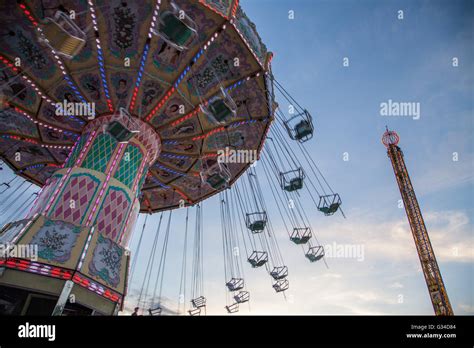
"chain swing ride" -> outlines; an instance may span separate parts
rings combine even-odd
[[[110,315],[124,309],[125,295],[137,293],[126,300],[147,315],[160,315],[171,311],[162,293],[169,272],[169,241],[179,237],[181,266],[177,314],[204,315],[210,302],[205,293],[204,282],[205,236],[204,201],[214,201],[219,206],[227,313],[237,313],[251,298],[243,271],[261,269],[268,274],[275,292],[284,294],[289,288],[289,271],[277,240],[284,228],[290,242],[301,248],[305,258],[311,262],[325,261],[324,251],[309,218],[316,210],[326,217],[341,211],[341,197],[333,191],[306,147],[315,134],[315,123],[309,111],[301,106],[273,76],[271,68],[272,53],[268,52],[253,24],[241,9],[238,1],[185,0],[108,1],[32,0],[1,4],[6,26],[0,27],[0,68],[2,72],[0,123],[0,157],[16,175],[0,184],[1,206],[0,217],[5,216],[0,242],[63,240],[60,244],[39,242],[40,256],[38,262],[16,259],[0,265],[16,276],[14,287],[42,292],[20,275],[28,271],[36,277],[54,277],[65,284],[60,291],[49,289],[59,297],[53,313],[74,309],[60,300],[73,286],[84,290],[75,309]],[[173,210],[185,211],[184,228],[180,236],[173,230]],[[56,103],[85,107],[58,116]],[[127,252],[134,230],[139,233],[135,248]],[[287,103],[292,111],[285,115],[276,101]],[[10,214],[9,201],[22,204]],[[256,153],[255,159],[238,160],[248,153]],[[310,199],[314,206],[303,207],[302,199]],[[39,192],[31,193],[32,184],[42,187]],[[159,215],[158,222],[152,222],[151,213]],[[144,224],[134,227],[140,215]],[[23,63],[14,65],[18,56]]]

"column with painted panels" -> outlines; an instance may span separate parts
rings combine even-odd
[[[83,134],[74,147],[64,167],[56,172],[42,191],[35,206],[30,215],[38,213],[54,220],[60,220],[83,226],[95,226],[97,231],[114,241],[118,242],[127,241],[127,236],[134,224],[133,217],[138,203],[138,196],[146,174],[146,170],[159,153],[160,143],[158,136],[151,128],[144,123],[135,120],[135,124],[139,127],[138,132],[128,143],[118,141],[106,130],[109,123],[113,121],[113,116],[99,118],[88,125]]]
[[[133,136],[124,140],[110,129],[111,124],[119,121],[115,115],[101,117],[89,123],[77,141],[63,167],[56,171],[44,186],[27,218],[7,225],[0,232],[0,242],[10,242],[14,244],[33,244],[38,246],[38,262],[19,259],[10,260],[0,266],[6,266],[8,270],[0,280],[0,286],[26,287],[34,292],[60,295],[66,289],[75,294],[77,301],[103,314],[112,314],[122,305],[126,289],[129,258],[126,248],[140,209],[139,195],[149,167],[159,155],[161,145],[159,137],[153,128],[138,119],[133,120]],[[52,277],[70,285],[59,285],[52,281],[29,281],[24,284],[26,277],[18,276],[18,272],[35,273],[34,277]],[[47,288],[35,288],[35,284],[47,284]],[[130,130],[127,124],[125,132]]]

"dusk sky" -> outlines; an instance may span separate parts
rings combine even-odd
[[[241,306],[240,314],[434,314],[404,209],[399,206],[400,195],[389,159],[380,140],[386,125],[400,134],[400,143],[455,315],[474,314],[474,189],[473,103],[474,57],[473,46],[474,6],[472,1],[413,1],[342,0],[334,1],[294,0],[240,0],[241,6],[254,23],[268,49],[274,53],[272,65],[274,77],[314,116],[315,138],[304,144],[335,191],[341,195],[346,220],[339,214],[327,217],[318,212],[306,194],[302,194],[302,201],[318,239],[324,245],[353,245],[363,248],[363,259],[326,257],[328,269],[323,262],[310,263],[298,247],[289,241],[270,194],[266,195],[269,212],[289,274],[290,287],[285,296],[272,290],[270,276],[262,269],[253,269],[246,261],[244,271],[251,302]],[[208,300],[207,314],[225,314],[226,295],[218,201],[215,197],[204,203],[204,294]],[[164,277],[163,304],[174,311],[177,307],[181,274],[185,209],[174,212]],[[140,289],[160,214],[149,216],[127,306],[127,312],[136,305],[136,294]],[[420,103],[420,117],[380,115],[380,104],[390,101]],[[136,225],[130,248],[134,257],[144,217],[140,216]],[[188,306],[192,251],[189,247],[186,300]],[[194,208],[190,208],[190,236],[194,228]],[[3,182],[13,175],[8,170],[2,170],[0,178]],[[13,210],[14,206],[0,215],[1,224]],[[286,110],[285,100],[279,99],[280,107]],[[289,11],[294,11],[294,19],[289,19]],[[348,58],[349,66],[343,66],[344,58]],[[167,222],[168,211],[162,221]]]

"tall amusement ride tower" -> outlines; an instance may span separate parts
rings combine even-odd
[[[433,307],[436,315],[454,315],[435,256],[418,202],[405,164],[402,150],[397,146],[399,142],[399,137],[397,133],[387,129],[382,138],[382,143],[386,146],[388,157],[390,158],[400,191],[413,236]]]

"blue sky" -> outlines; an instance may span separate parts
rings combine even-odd
[[[386,124],[400,134],[402,147],[455,313],[474,313],[473,288],[473,141],[473,52],[472,41],[473,5],[467,1],[333,1],[242,0],[241,5],[256,26],[268,49],[274,52],[273,71],[275,76],[316,118],[316,135],[307,146],[333,187],[341,194],[347,218],[319,216],[307,200],[306,206],[319,240],[324,244],[363,244],[366,258],[361,262],[351,259],[328,259],[329,270],[322,264],[310,264],[288,240],[283,230],[277,231],[284,258],[290,270],[290,288],[286,299],[274,293],[267,276],[262,270],[244,269],[252,299],[249,310],[243,305],[242,314],[432,314],[432,309],[404,210],[397,207],[400,196],[390,164],[380,140]],[[209,303],[208,314],[224,313],[224,285],[219,224],[209,211],[218,208],[214,201],[205,204],[205,288]],[[407,117],[383,117],[379,115],[380,104],[389,100],[421,103],[421,117],[417,121]],[[177,301],[178,286],[180,271],[170,258],[166,275],[171,306]],[[174,250],[181,254],[179,226]],[[452,57],[458,57],[459,67],[452,67]],[[404,10],[404,20],[397,19],[398,10]],[[349,67],[343,67],[343,57],[349,57]],[[295,19],[288,19],[289,10],[294,10]],[[343,161],[343,152],[348,152],[350,161]],[[457,152],[460,160],[453,162],[453,152]]]
[[[241,5],[256,26],[268,49],[276,53],[272,63],[274,76],[315,117],[316,135],[306,146],[332,185],[341,196],[347,220],[338,215],[327,217],[319,215],[305,196],[303,201],[319,240],[324,244],[354,244],[364,246],[364,261],[347,258],[327,259],[329,269],[322,263],[310,264],[288,239],[277,216],[273,217],[283,256],[290,270],[290,289],[285,298],[273,291],[269,277],[262,269],[253,270],[246,263],[245,276],[252,299],[249,305],[242,306],[241,314],[429,314],[433,312],[404,210],[397,207],[400,196],[386,151],[380,140],[386,126],[399,132],[401,145],[455,314],[474,314],[473,284],[474,274],[473,198],[474,158],[473,140],[473,31],[474,15],[472,1],[386,1],[242,0]],[[220,226],[215,198],[205,204],[204,263],[204,289],[209,303],[208,314],[224,314],[225,296]],[[174,308],[178,299],[182,246],[184,233],[182,223],[185,214],[183,210],[174,212],[163,293],[167,305]],[[417,120],[407,117],[384,117],[379,114],[380,104],[389,100],[421,103],[421,117]],[[133,289],[140,287],[159,215],[149,217]],[[130,249],[135,250],[143,219],[140,217]],[[453,56],[459,59],[459,67],[452,67]],[[404,20],[397,19],[399,9],[404,11]],[[343,67],[343,57],[349,58],[349,67]],[[288,19],[289,10],[294,10],[295,19]],[[133,291],[129,307],[135,307]],[[343,153],[348,153],[349,161],[343,161]],[[453,161],[453,152],[458,153],[458,161]],[[280,99],[280,107],[286,108],[284,101]]]

